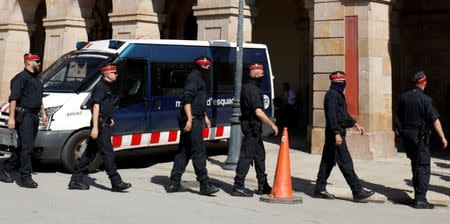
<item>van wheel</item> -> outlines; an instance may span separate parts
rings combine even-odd
[[[66,171],[72,173],[75,166],[80,161],[81,157],[87,148],[87,141],[90,135],[90,130],[83,130],[78,132],[71,136],[64,146],[61,157],[62,163]],[[102,162],[100,154],[98,152],[94,159],[91,163],[89,167],[89,172],[93,172],[99,167]]]

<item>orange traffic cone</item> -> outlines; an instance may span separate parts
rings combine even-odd
[[[288,136],[288,132],[287,128],[284,128],[279,151],[277,165],[276,169],[274,182],[272,192],[268,195],[263,195],[260,199],[261,201],[275,203],[302,203],[302,198],[294,195],[292,189],[292,181],[290,169],[289,143]]]

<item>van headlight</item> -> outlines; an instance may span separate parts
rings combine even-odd
[[[46,114],[47,112],[48,120],[48,124],[46,125],[44,125],[42,116],[40,116],[39,125],[39,130],[50,130],[50,126],[52,121],[53,115],[63,106],[57,106],[55,107],[51,107],[45,108]]]

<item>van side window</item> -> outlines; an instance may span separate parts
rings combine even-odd
[[[212,53],[213,65],[214,77],[215,77],[214,81],[214,85],[218,93],[234,93],[234,86],[235,64],[235,60],[236,54],[234,48],[216,47],[211,48]]]
[[[117,83],[113,88],[115,87],[114,93],[119,95],[119,106],[121,107],[145,101],[145,88],[146,84],[147,64],[148,63],[144,60],[128,59],[120,66],[124,66],[121,68],[119,68],[119,73]]]
[[[175,62],[163,63],[160,62],[151,64],[152,76],[151,81],[152,91],[152,96],[181,96],[185,81],[187,77],[193,69],[192,63],[173,63]]]

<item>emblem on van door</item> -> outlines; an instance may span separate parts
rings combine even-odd
[[[264,101],[264,109],[267,109],[270,105],[270,99],[267,95],[263,95]]]

